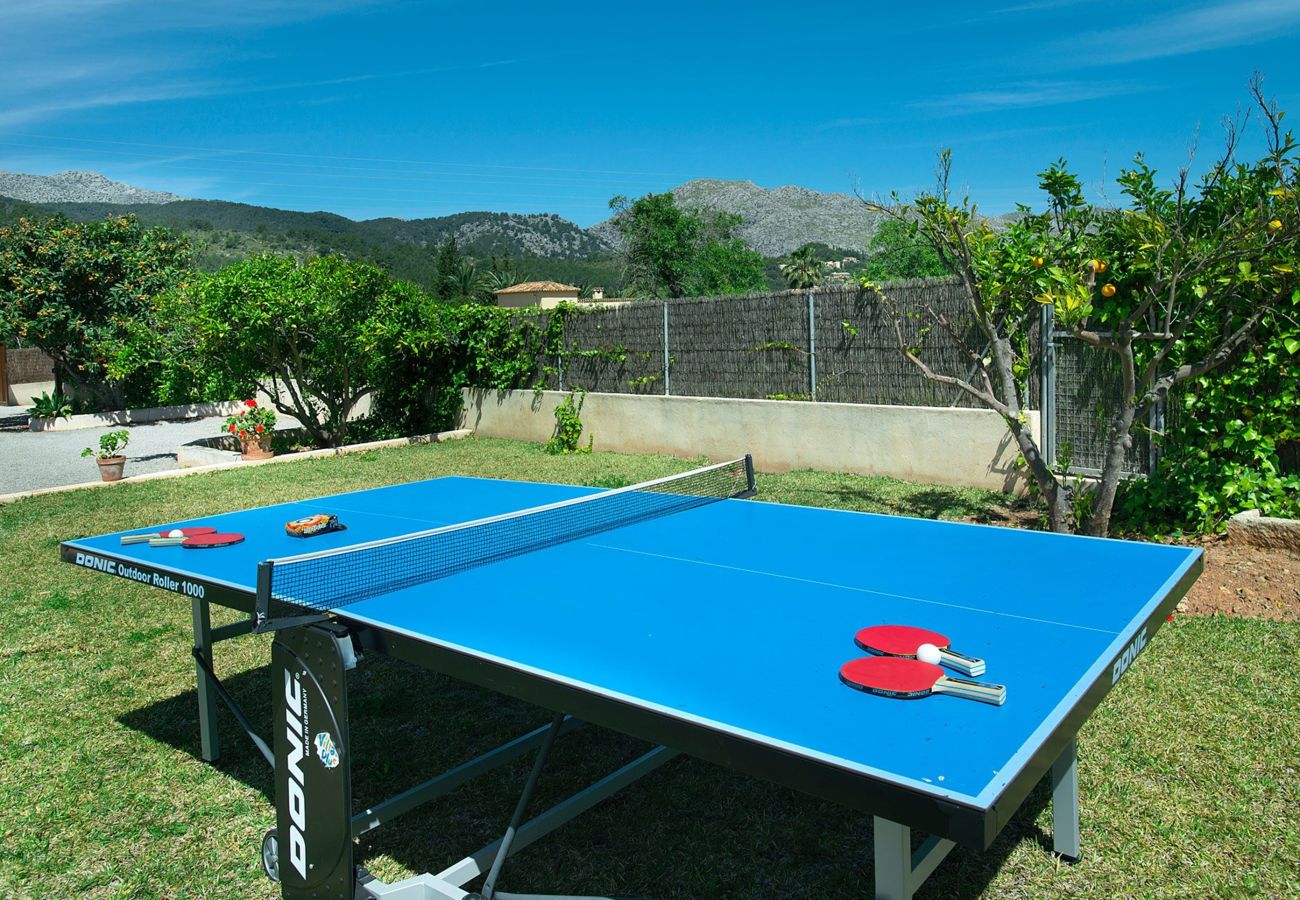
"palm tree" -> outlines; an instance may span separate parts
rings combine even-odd
[[[494,259],[492,268],[483,273],[482,281],[487,291],[493,294],[497,291],[514,285],[524,280],[523,276],[517,271],[512,268],[499,268]]]
[[[486,288],[485,281],[472,261],[463,259],[452,273],[451,280],[452,296],[462,302],[471,302],[482,303],[489,302],[495,298]]]
[[[790,254],[787,260],[780,268],[790,289],[811,289],[822,281],[824,265],[817,257],[815,249],[812,244],[806,244]]]

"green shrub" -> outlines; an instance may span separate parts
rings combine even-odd
[[[551,363],[560,351],[562,328],[567,309],[517,311],[475,304],[449,305],[430,303],[422,307],[423,317],[403,330],[390,347],[386,363],[376,379],[370,414],[379,426],[401,435],[431,432],[452,427],[460,413],[462,389],[470,386],[501,390],[534,387],[552,368]]]
[[[124,429],[105,433],[98,438],[98,449],[87,447],[80,453],[82,457],[95,457],[101,459],[108,459],[121,455],[129,442],[129,431]]]
[[[567,395],[554,410],[555,428],[552,438],[544,445],[545,451],[552,454],[578,454],[591,452],[595,436],[589,434],[585,448],[581,443],[583,428],[580,414],[585,401],[586,391],[578,391]]]
[[[1156,534],[1176,530],[1206,533],[1223,529],[1229,516],[1247,509],[1260,509],[1264,515],[1300,518],[1300,472],[1284,470],[1280,451],[1285,445],[1300,440],[1300,290],[1292,298],[1292,307],[1265,325],[1253,347],[1232,365],[1192,381],[1190,388],[1171,401],[1180,407],[1163,442],[1165,453],[1152,477],[1127,483],[1119,504],[1124,528]]]
[[[27,409],[28,415],[35,418],[48,419],[67,419],[71,417],[73,408],[70,399],[62,393],[56,390],[52,396],[47,392],[42,392],[39,398],[33,398],[33,405]]]

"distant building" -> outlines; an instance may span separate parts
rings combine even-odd
[[[516,284],[495,292],[498,305],[502,307],[516,307],[539,306],[545,309],[553,308],[562,302],[577,303],[580,291],[578,287],[551,281],[537,281]]]

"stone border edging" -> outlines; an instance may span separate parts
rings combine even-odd
[[[1231,517],[1228,524],[1228,533],[1231,540],[1239,540],[1245,544],[1268,549],[1281,549],[1300,554],[1300,520],[1264,516],[1256,509],[1239,513]]]
[[[282,455],[255,462],[244,462],[238,459],[228,462],[142,474],[115,482],[90,482],[73,485],[65,485],[22,492],[0,495],[0,505],[14,502],[25,498],[88,489],[107,488],[141,482],[174,478],[240,467],[249,467],[291,462],[307,459],[344,455],[378,449],[438,443],[466,438],[474,433],[472,429],[456,429],[450,431],[363,443],[336,448],[327,448]]]
[[[235,415],[243,406],[242,401],[227,401],[216,403],[196,403],[170,406],[74,415],[66,419],[42,420],[32,420],[29,429],[34,432],[65,431],[120,425],[136,425],[170,419],[188,419]]]

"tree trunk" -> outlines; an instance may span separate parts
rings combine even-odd
[[[1108,432],[1108,447],[1099,487],[1086,530],[1089,535],[1103,537],[1108,536],[1113,507],[1126,456],[1132,445],[1131,430],[1135,416],[1136,410],[1131,398],[1126,398],[1119,413],[1113,417]]]
[[[1073,533],[1076,529],[1073,504],[1073,491],[1068,485],[1061,482],[1046,464],[1033,437],[1018,421],[1012,420],[1008,424],[1029,470],[1047,505],[1049,527],[1051,531],[1061,533]]]
[[[990,344],[995,362],[994,372],[1000,383],[1008,412],[1004,418],[1015,439],[1028,468],[1038,486],[1047,505],[1050,530],[1060,533],[1073,533],[1076,529],[1073,505],[1072,490],[1051,471],[1031,434],[1020,419],[1022,409],[1014,374],[1014,353],[1010,340],[998,335]]]
[[[1114,350],[1119,357],[1122,377],[1122,393],[1119,410],[1111,419],[1107,435],[1108,445],[1099,487],[1087,525],[1087,534],[1104,538],[1109,532],[1112,511],[1127,452],[1132,446],[1132,428],[1136,410],[1136,367],[1133,350],[1133,334],[1125,330],[1116,336],[1119,346]]]

